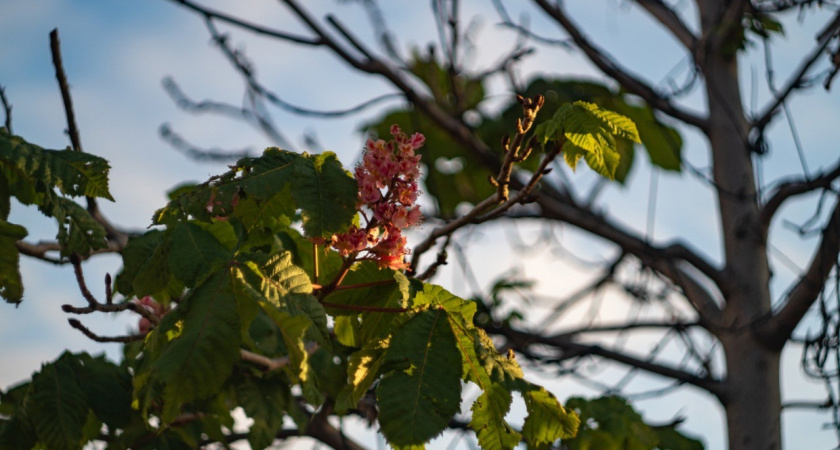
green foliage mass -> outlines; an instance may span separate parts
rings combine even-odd
[[[152,330],[140,340],[124,345],[125,359],[118,365],[84,354],[67,353],[0,398],[0,450],[30,448],[79,449],[92,440],[106,441],[108,449],[197,448],[205,440],[225,441],[224,430],[233,427],[231,411],[239,405],[253,421],[246,437],[253,448],[269,447],[289,416],[302,431],[326,408],[338,415],[357,414],[365,398],[376,398],[380,431],[392,447],[420,448],[444,431],[461,410],[462,388],[469,382],[482,392],[470,406],[469,424],[483,449],[511,449],[523,442],[530,448],[549,448],[561,440],[570,448],[593,448],[591,442],[632,442],[639,448],[693,449],[672,429],[650,428],[625,411],[614,425],[599,402],[562,404],[546,389],[527,381],[512,352],[503,356],[476,322],[477,303],[399,271],[380,269],[374,261],[351,261],[324,246],[325,240],[357,223],[357,183],[332,153],[309,155],[269,148],[259,157],[241,159],[229,171],[200,184],[185,184],[170,192],[170,202],[155,213],[150,230],[132,237],[122,252],[123,265],[113,286],[124,302],[148,295],[162,306]],[[0,130],[0,294],[9,302],[20,302],[23,293],[17,244],[28,234],[24,227],[7,222],[11,196],[58,219],[61,255],[87,255],[107,245],[104,229],[72,196],[111,198],[107,186],[108,162],[80,152],[45,150]],[[671,132],[643,109],[595,84],[550,82],[560,93],[585,88],[588,102],[558,105],[548,99],[554,115],[535,129],[541,145],[561,144],[565,159],[573,168],[581,157],[602,176],[623,180],[632,159],[632,142]],[[475,201],[486,194],[482,170],[442,173],[435,164],[445,158],[471,158],[436,130],[420,126],[427,134],[426,161],[431,168],[426,183],[444,213],[450,213],[458,201]],[[434,61],[417,56],[411,70],[444,101],[453,88],[463,94],[453,110],[474,109],[483,96],[481,80],[450,80]],[[666,150],[661,142],[647,148],[653,162],[666,169],[679,169],[679,145]],[[522,397],[527,415],[519,429],[506,421],[517,391]],[[398,110],[383,119],[416,130],[414,113]],[[486,119],[479,131],[489,136],[499,120],[507,120],[507,109],[498,120]],[[580,419],[603,421],[597,431]],[[620,113],[604,108],[609,101]]]
[[[578,126],[589,124],[589,128],[566,131],[584,132],[594,140],[589,150],[568,146],[569,154],[565,158],[575,164],[582,155],[593,170],[622,184],[628,179],[635,160],[635,146],[640,141],[653,166],[670,171],[681,171],[682,140],[678,132],[658,119],[647,105],[638,102],[629,95],[593,81],[573,79],[535,79],[520,93],[528,98],[540,94],[545,96],[545,103],[536,122],[552,122],[558,109],[571,107],[570,103],[578,101],[580,105],[573,108]],[[427,169],[424,181],[426,192],[434,198],[439,214],[449,218],[461,202],[476,204],[493,194],[495,188],[487,182],[487,175],[492,171],[484,158],[468,150],[423,114],[409,109],[396,109],[385,113],[378,119],[366,125],[366,129],[380,136],[387,136],[391,124],[399,124],[403,129],[421,132],[426,136],[426,144],[420,151]],[[498,145],[522,113],[521,105],[514,101],[503,107],[499,114],[487,115],[477,108],[482,99],[460,94],[464,92],[483,92],[482,81],[461,76],[456,81],[460,84],[453,89],[450,77],[434,75],[446,71],[427,59],[418,65],[427,68],[418,73],[418,79],[428,86],[438,100],[438,105],[447,110],[469,112],[480,119],[473,126],[476,134],[492,148],[491,160],[500,158],[501,149]],[[534,170],[540,161],[533,156],[520,165],[527,170]],[[626,132],[616,125],[635,125],[636,132]],[[590,108],[601,111],[602,117],[594,116],[597,122],[587,120],[593,112]],[[560,131],[563,124],[555,121],[555,130]],[[604,121],[617,120],[616,124],[608,125]],[[599,133],[601,127],[610,133]]]
[[[703,445],[699,440],[684,435],[676,431],[676,423],[662,426],[652,426],[645,423],[642,418],[624,399],[614,396],[607,396],[587,401],[581,398],[572,398],[567,401],[567,407],[575,410],[580,414],[581,425],[577,435],[563,443],[571,450],[616,450],[623,449],[646,450],[703,450]]]
[[[19,249],[13,244],[28,234],[24,228],[8,222],[12,196],[24,205],[35,205],[46,216],[56,218],[58,225],[57,240],[61,246],[60,256],[75,254],[86,255],[93,251],[107,247],[106,233],[102,225],[91,217],[87,210],[69,198],[82,196],[112,200],[108,187],[108,174],[110,167],[104,159],[90,154],[68,150],[47,150],[10,134],[5,128],[0,128],[0,294],[7,302],[18,303],[23,299],[23,285],[18,267]]]

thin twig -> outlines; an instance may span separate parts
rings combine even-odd
[[[77,329],[83,333],[87,337],[95,342],[106,343],[118,342],[121,343],[128,343],[144,339],[145,335],[141,334],[121,336],[104,337],[96,334],[86,327],[77,319],[69,317],[68,322],[72,327]]]
[[[68,125],[68,132],[71,142],[73,150],[79,152],[83,152],[78,129],[76,124],[69,87],[62,62],[59,37],[57,29],[53,29],[50,33],[50,46],[54,68],[61,93]]]
[[[7,97],[6,98],[5,88],[0,84],[0,101],[2,104],[5,114],[5,127],[9,134],[13,134],[12,125],[12,106]]]

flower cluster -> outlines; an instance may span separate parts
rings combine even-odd
[[[367,140],[362,161],[354,170],[359,189],[357,208],[365,221],[365,227],[352,226],[347,232],[332,236],[332,245],[342,256],[357,255],[361,252],[368,253],[363,259],[376,260],[380,267],[398,270],[408,268],[404,258],[407,253],[406,240],[402,235],[401,230],[418,224],[422,218],[419,207],[415,203],[419,194],[418,185],[420,156],[414,153],[425,143],[425,137],[419,133],[408,136],[396,125],[392,125],[390,130],[393,137],[391,141],[377,140]]]
[[[159,303],[150,296],[146,296],[142,298],[133,300],[135,304],[157,317],[161,318],[169,312],[170,308]],[[141,317],[139,320],[139,333],[145,335],[152,329],[152,324],[146,317]]]

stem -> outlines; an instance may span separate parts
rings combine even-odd
[[[369,312],[401,313],[409,310],[406,308],[380,307],[367,306],[355,305],[337,304],[321,301],[321,304],[326,307],[337,309],[356,311]]]
[[[313,243],[313,281],[316,285],[319,280],[319,268],[318,249],[318,245],[315,243]]]

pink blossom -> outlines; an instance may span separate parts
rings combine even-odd
[[[401,230],[418,224],[423,219],[419,207],[415,204],[419,193],[418,187],[420,156],[414,152],[425,144],[425,136],[416,132],[409,138],[397,124],[389,128],[393,139],[389,141],[371,139],[366,142],[361,163],[356,167],[354,173],[359,188],[357,207],[366,221],[364,228],[353,226],[346,232],[332,236],[331,245],[343,256],[355,257],[359,252],[367,252],[370,259],[375,259],[381,268],[404,269],[409,266],[404,257],[407,253],[406,238],[402,236]]]

